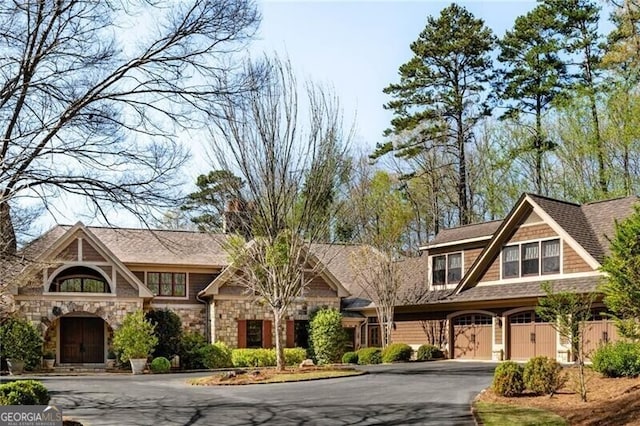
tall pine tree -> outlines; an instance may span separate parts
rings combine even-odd
[[[478,121],[489,113],[487,102],[487,89],[492,73],[492,63],[490,54],[495,44],[495,37],[483,20],[476,18],[466,9],[455,3],[441,11],[439,18],[428,17],[426,26],[417,40],[410,45],[414,57],[399,68],[400,82],[392,84],[384,89],[384,93],[391,95],[394,99],[384,106],[395,113],[390,128],[385,131],[388,141],[378,146],[372,157],[377,158],[391,151],[398,157],[411,158],[433,150],[441,150],[455,166],[458,219],[460,224],[470,223],[472,219],[468,180],[466,145],[473,137],[473,130]]]

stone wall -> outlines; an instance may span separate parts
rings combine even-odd
[[[188,332],[197,332],[203,335],[206,335],[206,308],[204,304],[194,305],[177,305],[175,304],[169,305],[158,303],[152,303],[151,308],[156,309],[165,309],[165,308],[174,312],[180,317],[182,324],[183,331]]]
[[[221,341],[232,348],[236,348],[238,344],[238,329],[237,320],[269,320],[273,321],[273,315],[269,307],[250,299],[231,299],[229,300],[214,300],[214,305],[211,306],[212,330],[212,341]],[[340,305],[340,299],[336,297],[332,298],[310,298],[295,303],[288,309],[285,319],[300,320],[308,320],[308,313],[318,307],[325,307],[339,309]],[[282,330],[282,341],[286,341],[286,328],[283,323]]]

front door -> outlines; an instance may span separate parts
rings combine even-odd
[[[60,345],[61,349],[60,360],[61,363],[104,363],[104,321],[100,318],[74,317],[61,318],[60,330],[61,336]]]

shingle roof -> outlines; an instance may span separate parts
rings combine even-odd
[[[614,234],[614,223],[627,217],[633,213],[634,207],[640,199],[636,196],[628,197],[584,204],[581,208],[586,220],[602,250],[602,255],[609,255],[609,244],[607,237],[611,238]],[[598,261],[602,261],[602,258],[595,257]]]
[[[458,241],[475,238],[486,237],[491,237],[502,223],[502,220],[495,220],[497,221],[492,221],[475,224],[465,225],[453,228],[449,228],[441,229],[434,239],[430,242],[428,246],[451,243]]]

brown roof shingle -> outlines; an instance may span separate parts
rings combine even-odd
[[[427,247],[435,245],[453,243],[459,241],[468,239],[492,236],[502,223],[502,220],[496,220],[482,223],[459,226],[460,227],[441,229],[435,237],[427,246]]]
[[[600,257],[595,257],[600,263],[605,255],[609,255],[609,242],[607,237],[611,238],[614,234],[614,225],[615,221],[619,221],[631,215],[639,200],[637,196],[628,197],[584,204],[581,208],[586,220],[590,227],[596,240],[601,248],[601,252]]]

